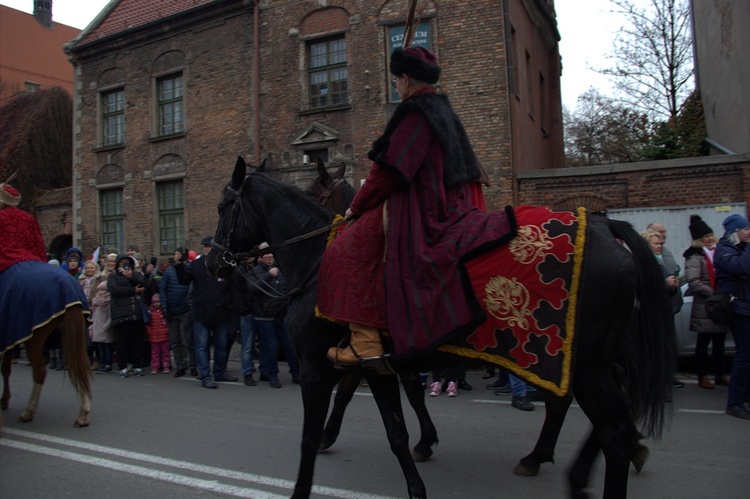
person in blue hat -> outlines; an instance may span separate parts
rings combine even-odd
[[[733,303],[733,319],[731,328],[735,344],[735,356],[730,379],[726,409],[727,414],[740,418],[750,420],[750,409],[747,405],[750,401],[750,279],[750,224],[745,217],[733,213],[722,222],[725,233],[715,252],[714,259],[718,289],[736,296]]]

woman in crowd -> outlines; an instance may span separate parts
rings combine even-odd
[[[697,334],[697,338],[695,350],[696,368],[700,387],[707,389],[714,389],[714,384],[709,378],[708,346],[712,342],[712,351],[713,369],[716,384],[727,386],[729,379],[726,374],[725,343],[727,327],[723,325],[717,325],[706,315],[705,304],[706,299],[711,296],[716,288],[715,268],[713,264],[715,245],[713,230],[697,215],[692,215],[689,228],[692,240],[691,245],[684,253],[685,263],[685,274],[689,291],[693,296],[693,300],[689,329]]]

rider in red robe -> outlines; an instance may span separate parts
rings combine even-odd
[[[461,259],[501,244],[513,235],[516,221],[507,212],[485,213],[475,205],[472,190],[480,178],[480,168],[464,129],[445,95],[436,93],[432,85],[438,81],[440,70],[433,53],[421,47],[394,50],[391,61],[392,80],[402,100],[381,137],[374,144],[368,156],[374,161],[369,175],[346,214],[353,222],[337,237],[324,254],[318,285],[318,309],[326,316],[348,323],[352,333],[349,347],[329,349],[329,358],[340,365],[356,365],[364,358],[382,356],[384,352],[379,333],[385,329],[392,340],[394,354],[414,353],[431,347],[445,340],[449,335],[469,332],[485,319],[470,291],[466,290],[460,273]]]

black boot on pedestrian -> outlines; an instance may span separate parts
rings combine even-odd
[[[176,370],[174,374],[174,377],[178,378],[183,376],[186,374],[186,370],[184,368],[180,368]]]
[[[250,386],[256,386],[257,384],[255,380],[254,379],[252,374],[244,376],[244,381],[245,385]]]
[[[512,403],[513,407],[523,411],[533,411],[535,407],[527,398],[526,396],[521,397],[513,396]]]

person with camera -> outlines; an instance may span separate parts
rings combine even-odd
[[[722,222],[725,232],[714,253],[714,263],[719,290],[733,295],[733,319],[730,325],[735,344],[735,355],[729,384],[726,414],[743,419],[750,419],[750,410],[747,405],[750,401],[750,279],[750,224],[742,215],[732,214]]]
[[[184,285],[179,282],[174,266],[168,266],[164,271],[163,275],[159,282],[159,292],[161,299],[162,313],[167,319],[170,341],[170,348],[173,355],[176,369],[173,377],[180,377],[186,374],[189,367],[191,376],[197,376],[195,353],[193,342],[193,330],[190,306],[188,300],[189,285]],[[174,262],[187,261],[189,250],[185,247],[177,247],[174,252]]]
[[[134,376],[143,376],[141,365],[145,327],[143,317],[143,294],[146,282],[143,274],[136,269],[135,259],[127,255],[118,255],[115,265],[115,272],[109,275],[106,284],[111,296],[110,307],[110,318],[117,342],[116,353],[121,377],[125,378],[129,376],[131,367]]]

